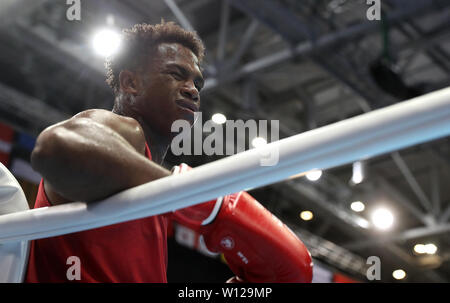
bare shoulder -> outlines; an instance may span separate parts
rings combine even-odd
[[[75,115],[72,119],[82,118],[86,118],[91,119],[97,122],[107,125],[112,128],[118,130],[117,128],[123,129],[124,127],[134,129],[135,131],[142,132],[141,126],[138,121],[131,117],[124,116],[116,114],[110,111],[102,109],[90,109],[79,113]]]
[[[100,122],[110,119],[114,119],[128,121],[133,120],[137,122],[135,119],[119,115],[107,110],[103,109],[90,109],[81,112],[73,116],[72,119],[83,118],[88,118]]]
[[[79,113],[72,118],[75,119],[88,119],[106,126],[113,130],[119,134],[125,139],[141,154],[145,154],[145,135],[143,130],[139,122],[135,119],[131,117],[124,116],[116,114],[110,111],[102,109],[91,109]]]

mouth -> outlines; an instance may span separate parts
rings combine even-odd
[[[194,113],[199,111],[199,109],[198,105],[194,103],[184,99],[180,99],[175,101],[178,106],[184,109],[186,109]]]

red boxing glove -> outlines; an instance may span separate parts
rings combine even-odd
[[[173,212],[173,218],[182,224],[197,231],[202,234],[206,245],[209,250],[223,253],[231,270],[236,274],[239,279],[248,282],[272,282],[309,283],[312,279],[312,259],[306,247],[291,230],[250,195],[245,192],[241,192]],[[179,173],[191,169],[186,165],[182,163],[179,167],[175,167],[174,173]]]

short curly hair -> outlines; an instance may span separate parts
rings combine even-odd
[[[126,70],[137,71],[139,66],[144,66],[148,59],[149,55],[160,43],[178,43],[190,49],[197,57],[200,64],[204,56],[205,48],[203,43],[195,32],[185,30],[173,22],[165,22],[163,21],[159,24],[154,25],[144,24],[136,24],[130,28],[122,31],[122,48],[120,52],[114,56],[107,58],[105,65],[107,70],[106,77],[106,81],[113,90],[116,95],[119,91],[120,86],[119,81],[119,75],[122,70]]]

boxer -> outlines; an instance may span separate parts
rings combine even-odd
[[[107,61],[107,80],[115,96],[113,111],[94,109],[79,113],[69,119],[47,128],[39,136],[31,156],[31,166],[43,176],[36,200],[35,208],[50,206],[73,201],[98,201],[129,188],[168,176],[172,173],[161,166],[173,136],[171,126],[174,121],[184,119],[194,124],[194,113],[200,109],[200,94],[204,81],[200,66],[204,55],[204,45],[195,33],[184,30],[175,24],[165,22],[156,25],[138,24],[123,32],[123,47],[120,53]],[[246,192],[241,192],[171,213],[155,216],[56,237],[32,241],[26,278],[26,282],[68,282],[67,260],[74,256],[80,260],[81,266],[80,282],[166,282],[167,252],[167,225],[169,220],[175,220],[197,230],[204,238],[208,249],[223,253],[231,270],[237,275],[229,281],[240,282],[310,282],[312,278],[312,266],[311,257],[303,243],[281,222]],[[181,173],[189,168],[184,165],[175,168],[174,173]]]

